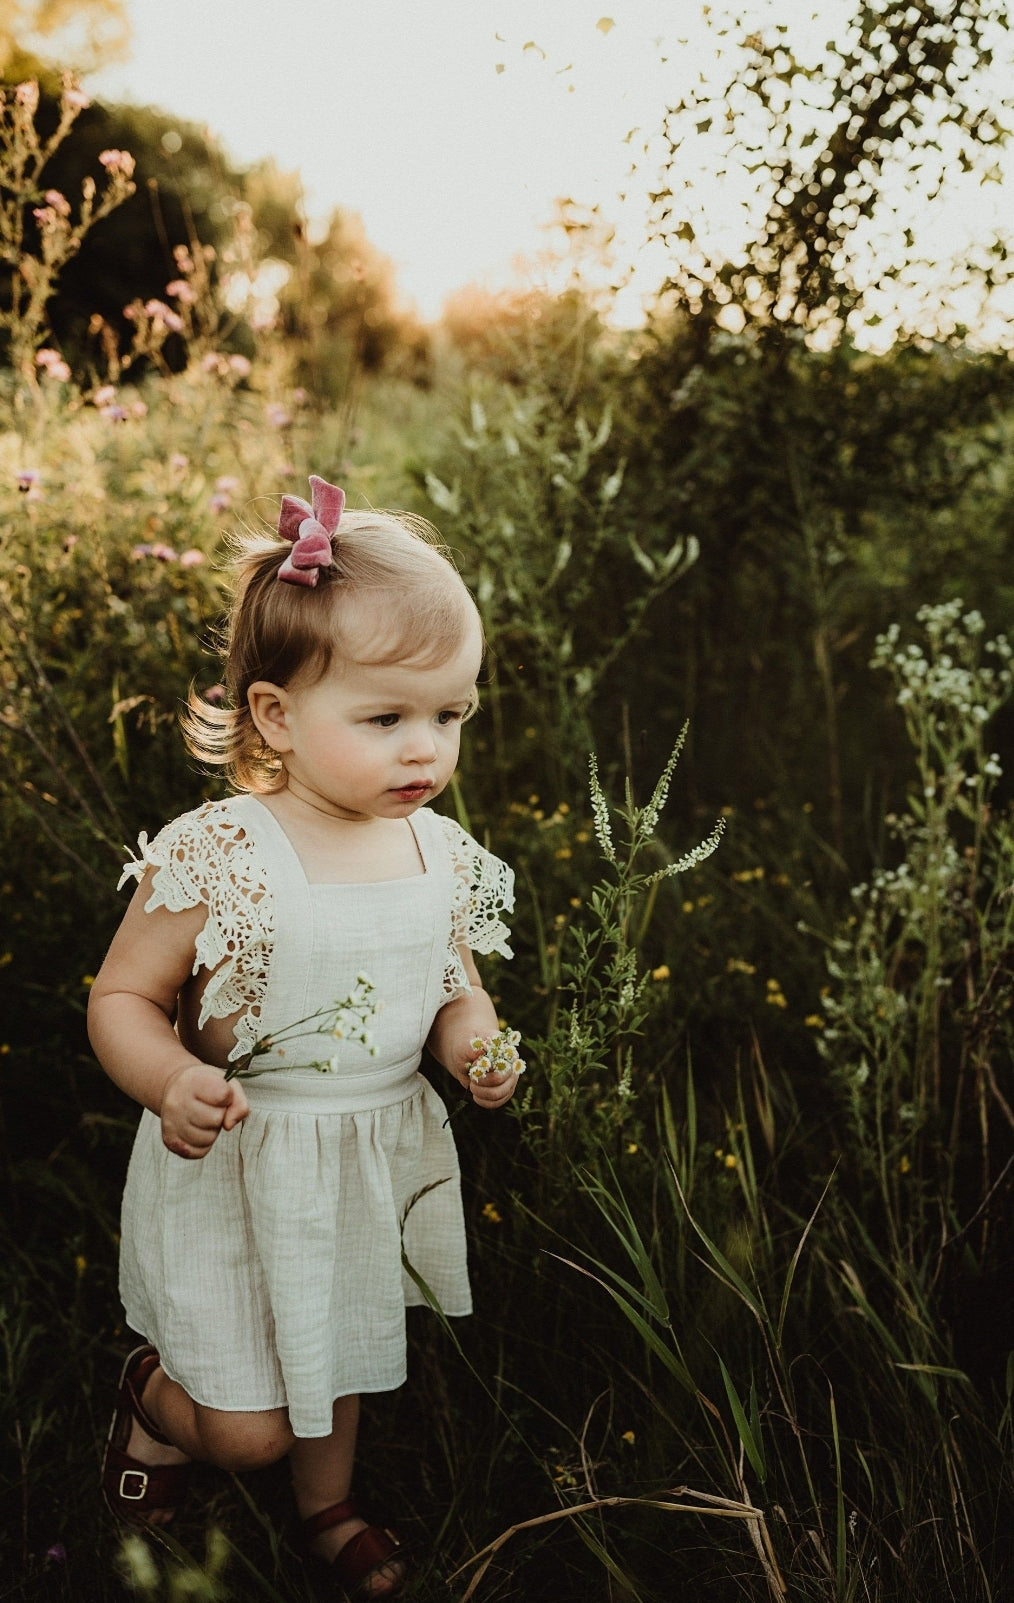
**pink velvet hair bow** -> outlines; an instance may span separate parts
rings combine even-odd
[[[293,542],[293,548],[278,571],[277,578],[284,582],[313,587],[317,584],[320,568],[329,568],[333,559],[332,537],[337,529],[345,503],[344,491],[315,475],[311,475],[312,507],[300,498],[289,495],[283,496],[278,525],[278,536]]]

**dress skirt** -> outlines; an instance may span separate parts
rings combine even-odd
[[[158,1118],[145,1111],[128,1170],[123,1217],[130,1222],[121,1249],[121,1292],[129,1325],[158,1346],[164,1370],[200,1404],[232,1412],[288,1407],[291,1428],[300,1438],[330,1435],[333,1401],[344,1394],[393,1390],[406,1379],[405,1306],[427,1301],[403,1264],[402,1250],[446,1315],[471,1312],[457,1158],[441,1099],[417,1073],[409,1096],[386,1106],[355,1112],[314,1112],[293,1107],[291,1079],[284,1097],[263,1096],[266,1082],[250,1082],[252,1108],[245,1122],[220,1136],[203,1160],[185,1160],[164,1148]],[[326,1076],[310,1075],[307,1091],[327,1092]]]

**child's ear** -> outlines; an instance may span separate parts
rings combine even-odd
[[[291,751],[291,739],[288,726],[289,708],[289,698],[285,689],[265,681],[256,681],[248,688],[247,699],[252,720],[265,742],[271,749],[280,754]]]

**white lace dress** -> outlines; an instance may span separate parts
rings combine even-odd
[[[354,1042],[340,1042],[337,1074],[296,1066],[331,1056],[333,1039],[309,1038],[255,1061],[278,1070],[244,1081],[251,1114],[198,1161],[181,1159],[164,1148],[156,1116],[144,1112],[131,1157],[123,1203],[120,1286],[128,1323],[158,1347],[164,1368],[198,1402],[220,1410],[258,1411],[285,1405],[297,1437],[329,1435],[333,1400],[341,1395],[394,1389],[406,1379],[405,1306],[426,1301],[402,1265],[402,1250],[449,1316],[471,1311],[457,1158],[443,1103],[418,1070],[422,1046],[440,1006],[469,990],[456,945],[511,956],[501,914],[513,908],[512,872],[451,821],[421,808],[410,820],[426,871],[408,879],[362,884],[309,884],[283,828],[254,796],[205,805],[168,825],[125,870],[124,877],[156,868],[147,909],[208,907],[193,966],[213,971],[203,997],[200,1023],[240,1013],[230,1058],[239,1059],[260,1039],[350,995],[359,971],[370,976],[383,1007],[372,1025],[376,1057]]]

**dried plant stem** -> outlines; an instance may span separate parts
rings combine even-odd
[[[763,1513],[748,1502],[738,1502],[680,1486],[669,1490],[671,1498],[692,1497],[707,1505],[702,1507],[695,1503],[646,1498],[614,1496],[599,1498],[513,1524],[447,1577],[448,1586],[474,1563],[483,1561],[462,1596],[461,1603],[469,1603],[496,1554],[519,1532],[607,1508],[635,1507],[652,1508],[671,1513],[686,1513],[747,1521],[773,1596],[778,1599],[786,1597],[786,1587],[775,1562]]]

